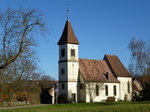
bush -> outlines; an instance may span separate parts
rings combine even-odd
[[[107,102],[114,102],[115,101],[115,97],[107,97],[106,103]]]
[[[150,99],[150,84],[146,83],[145,86],[145,87],[141,92],[142,96],[142,100],[147,101],[149,101]]]
[[[68,103],[67,98],[67,96],[65,95],[59,95],[58,98],[58,103]]]
[[[27,101],[28,99],[28,93],[26,92],[18,92],[16,95],[16,100],[19,101],[24,102],[22,101]]]

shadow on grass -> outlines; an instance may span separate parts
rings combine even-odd
[[[117,103],[115,102],[99,102],[96,104],[103,105],[115,105]]]

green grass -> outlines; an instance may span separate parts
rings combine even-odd
[[[16,109],[4,110],[0,110],[0,112],[150,112],[150,101],[148,102],[120,102],[106,103],[108,102],[104,103],[86,103],[70,104],[62,104],[52,105],[36,107],[28,108]]]

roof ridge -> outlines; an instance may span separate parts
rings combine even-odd
[[[116,55],[110,54],[106,54],[103,56],[114,56],[119,57]]]
[[[79,58],[80,61],[80,59],[83,60],[81,59],[86,60],[90,60],[101,61],[106,61],[104,60],[92,59],[83,58]]]

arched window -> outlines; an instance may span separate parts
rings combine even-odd
[[[116,85],[114,85],[113,88],[114,96],[116,96]]]
[[[100,86],[96,85],[96,96],[99,96],[99,87]]]
[[[108,85],[105,85],[105,95],[108,96]]]
[[[130,93],[130,82],[128,80],[127,87],[128,93]]]

